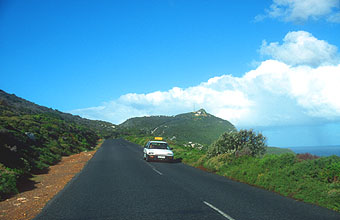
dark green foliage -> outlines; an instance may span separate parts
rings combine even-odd
[[[7,168],[5,168],[0,162],[0,195],[3,194],[7,195],[17,193],[18,191],[16,187],[17,175],[15,172]],[[1,200],[1,196],[0,198]]]
[[[209,148],[208,152],[208,156],[211,157],[226,153],[234,154],[238,156],[248,155],[255,156],[264,154],[266,149],[266,138],[260,133],[256,133],[253,129],[245,130],[241,129],[240,131],[236,131],[226,132],[221,135],[218,140],[213,143]]]
[[[13,94],[9,94],[1,90],[0,91],[0,116],[9,116],[7,117],[15,116],[34,115],[38,115],[42,114],[51,116],[58,119],[65,121],[67,123],[73,123],[88,128],[96,132],[96,134],[104,138],[115,137],[118,135],[116,129],[115,130],[116,125],[108,122],[96,120],[91,120],[72,115],[72,114],[60,112],[61,111],[56,110],[35,104],[19,97]],[[39,120],[39,116],[37,116],[38,122]]]
[[[4,92],[0,90],[0,198],[17,192],[16,184],[18,180],[26,178],[32,174],[40,172],[47,169],[50,165],[54,164],[60,160],[62,156],[69,155],[94,148],[99,138],[116,136],[114,126],[110,123],[85,119],[40,106]]]
[[[47,168],[61,159],[61,156],[68,155],[91,149],[95,146],[99,137],[96,132],[84,126],[66,122],[59,118],[49,114],[38,114],[38,115],[2,116],[0,116],[0,161],[6,168],[15,169],[15,174],[17,178],[31,173],[38,172]],[[12,174],[1,173],[2,182],[7,180],[12,182],[8,184],[11,186],[14,178]],[[6,187],[6,190],[0,192],[2,194],[8,194],[8,189],[15,189]],[[4,182],[1,183],[6,185]]]
[[[269,167],[276,167],[279,169],[284,168],[293,164],[296,162],[296,156],[293,154],[283,154],[281,155],[268,155],[262,158],[262,159],[260,162],[260,166],[264,168]]]

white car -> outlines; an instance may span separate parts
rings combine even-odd
[[[172,161],[174,157],[174,152],[173,154],[172,148],[170,148],[167,142],[163,141],[150,141],[144,146],[143,155],[144,160],[148,161],[149,162],[151,160],[165,160]]]

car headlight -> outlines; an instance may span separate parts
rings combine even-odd
[[[148,152],[149,155],[154,155],[154,152]]]
[[[167,156],[173,156],[173,153],[167,153]]]

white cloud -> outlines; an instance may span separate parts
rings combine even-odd
[[[316,20],[324,18],[331,22],[340,22],[339,19],[334,18],[339,12],[339,0],[273,0],[273,2],[267,10],[265,15],[259,15],[254,19],[261,20],[267,17],[282,19],[283,21],[290,22],[302,22],[306,21],[310,19]]]
[[[146,94],[140,94],[132,93],[123,95],[118,99],[93,108],[75,110],[70,112],[94,119],[100,119],[120,123],[131,117],[147,115],[172,115],[192,111],[194,107],[199,108],[204,108],[209,112],[219,117],[229,120],[237,126],[268,126],[313,123],[320,120],[325,121],[340,120],[340,100],[338,96],[340,92],[340,62],[335,63],[336,47],[315,38],[307,32],[293,32],[287,34],[282,45],[275,43],[263,44],[261,50],[274,58],[261,62],[259,66],[253,70],[246,73],[241,77],[235,77],[231,75],[224,75],[212,78],[207,81],[195,86],[187,88],[181,88],[175,87],[167,91],[158,91]],[[286,53],[295,59],[287,58]],[[299,58],[301,54],[308,54]]]
[[[264,41],[260,50],[260,53],[264,55],[268,55],[275,59],[291,65],[307,65],[316,67],[316,66],[333,64],[338,63],[339,59],[337,52],[337,47],[326,42],[327,41],[319,40],[309,33],[304,31],[298,31],[294,32],[289,32],[285,37],[281,46],[278,42],[274,42],[269,44],[265,41]]]

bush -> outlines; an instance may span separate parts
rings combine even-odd
[[[261,167],[266,168],[268,167],[278,169],[282,169],[286,167],[292,166],[296,161],[296,157],[295,155],[290,153],[285,153],[287,154],[277,155],[265,155],[259,163],[260,163]]]
[[[5,168],[1,163],[0,165],[0,199],[7,195],[14,194],[18,192],[16,184],[17,178],[17,176],[15,172],[7,168]]]
[[[237,156],[243,156],[247,155],[252,156],[264,155],[266,148],[266,138],[260,133],[256,133],[253,129],[248,130],[242,129],[238,131],[227,132],[221,135],[220,138],[211,145],[208,150],[208,156],[211,157],[217,156],[217,155],[226,153],[233,154]]]
[[[320,156],[313,155],[309,153],[304,153],[302,154],[297,154],[297,158],[299,161],[308,160],[312,160],[320,158],[318,157]]]
[[[0,194],[4,195],[17,192],[16,186],[16,182],[23,180],[31,174],[38,173],[45,170],[50,166],[60,161],[61,157],[82,151],[89,150],[93,148],[99,138],[95,131],[88,127],[72,122],[68,122],[55,115],[47,114],[28,115],[4,116],[0,114],[0,163],[3,168],[2,170],[0,166]]]

